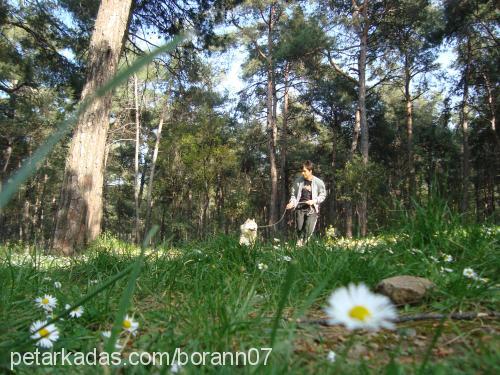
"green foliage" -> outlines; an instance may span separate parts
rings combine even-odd
[[[364,163],[361,156],[355,155],[352,160],[347,162],[344,169],[338,171],[335,177],[338,182],[338,187],[344,191],[348,191],[350,195],[342,195],[339,200],[350,201],[356,201],[360,199],[363,194],[370,192],[377,191],[383,183],[384,179],[383,175],[384,171],[382,167],[375,162]]]

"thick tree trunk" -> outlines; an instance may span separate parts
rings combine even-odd
[[[267,58],[268,68],[268,79],[267,102],[267,118],[268,140],[268,145],[270,166],[271,188],[271,192],[269,213],[269,225],[274,224],[277,220],[278,181],[278,170],[276,158],[276,144],[277,132],[276,123],[274,115],[274,105],[273,101],[274,97],[274,63],[272,58],[273,48],[273,42],[272,38],[275,16],[275,5],[271,4],[269,12],[268,37],[268,54]],[[270,228],[273,230],[274,226]]]
[[[109,126],[108,116],[111,105],[112,92],[103,97],[95,100],[79,118],[71,143],[66,164],[55,229],[53,243],[54,250],[61,254],[70,255],[75,252],[75,247],[80,246],[96,238],[100,234],[102,215],[103,163],[107,134]],[[82,100],[86,99],[115,74],[117,67],[130,17],[132,0],[103,0],[100,5],[93,34],[90,42],[87,80],[82,93]]]

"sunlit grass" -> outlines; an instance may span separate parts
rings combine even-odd
[[[410,233],[381,235],[360,240],[336,238],[316,239],[304,248],[296,248],[292,242],[260,242],[253,248],[240,247],[236,237],[217,237],[207,241],[180,246],[160,246],[147,249],[142,269],[136,281],[136,289],[126,313],[133,314],[139,325],[138,335],[129,339],[123,355],[132,350],[157,351],[173,351],[177,346],[186,351],[234,351],[269,346],[274,332],[274,349],[270,359],[271,366],[259,370],[272,372],[287,369],[299,373],[327,371],[335,365],[325,358],[330,349],[341,352],[342,343],[321,342],[306,356],[297,346],[303,345],[304,326],[298,329],[294,319],[321,315],[328,296],[334,289],[352,282],[362,282],[373,288],[383,278],[402,274],[428,277],[437,287],[422,304],[400,310],[400,314],[427,312],[480,311],[494,310],[498,304],[498,227],[471,226],[460,228],[451,228],[433,237],[436,242],[417,248]],[[83,253],[73,258],[54,257],[40,249],[18,245],[1,247],[0,274],[3,284],[0,294],[2,350],[34,351],[33,342],[25,341],[31,322],[44,318],[44,313],[35,307],[34,298],[47,293],[56,296],[60,307],[77,301],[132,264],[140,253],[140,248],[120,241],[108,235],[104,235]],[[102,350],[104,341],[100,333],[111,329],[122,293],[127,284],[127,277],[117,280],[84,304],[85,311],[81,318],[56,322],[61,336],[53,347],[79,351]],[[490,346],[480,355],[472,349],[463,354],[470,357],[470,368],[482,368],[496,346]],[[364,366],[386,367],[388,362],[375,359],[348,365],[353,372],[361,371]],[[463,270],[471,266],[479,277],[490,279],[486,282],[463,277]],[[398,356],[398,347],[382,349],[385,357]],[[322,327],[310,326],[310,335],[321,337]],[[405,366],[416,371],[421,354],[414,354],[416,364]],[[445,367],[459,369],[451,356]],[[295,268],[294,275],[285,283],[290,265]],[[474,365],[473,356],[483,356],[487,359]],[[428,369],[435,367],[435,359],[431,358]],[[458,324],[458,334],[467,335]],[[195,367],[188,367],[184,371],[198,371]],[[238,368],[244,372],[252,372],[249,368]],[[61,283],[61,288],[54,287],[56,281]],[[360,333],[359,342],[366,340]],[[87,372],[96,371],[88,367]]]

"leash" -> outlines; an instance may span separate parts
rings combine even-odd
[[[276,225],[282,221],[286,214],[287,210],[286,207],[285,210],[282,216],[281,217],[276,223],[268,225],[258,226],[258,228],[271,227]]]

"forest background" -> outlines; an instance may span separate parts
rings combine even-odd
[[[69,255],[104,232],[139,244],[153,223],[160,225],[155,241],[187,242],[223,233],[236,233],[245,218],[255,218],[260,225],[278,222],[288,201],[290,185],[307,158],[316,164],[314,173],[326,182],[328,197],[322,207],[317,231],[322,234],[331,225],[342,236],[364,236],[390,229],[403,215],[411,215],[415,208],[438,197],[465,222],[498,222],[499,171],[499,140],[496,124],[498,88],[498,9],[493,1],[340,1],[211,1],[189,2],[137,0],[125,11],[126,29],[112,30],[106,38],[119,40],[117,66],[97,62],[91,39],[99,29],[96,19],[99,8],[111,2],[60,0],[0,2],[0,157],[0,189],[56,128],[61,121],[68,118],[84,95],[84,88],[101,70],[109,75],[188,29],[193,37],[155,59],[112,92],[105,110],[93,114],[101,119],[89,121],[102,133],[88,133],[87,143],[79,143],[80,154],[75,160],[71,146],[84,131],[80,123],[60,142],[0,212],[0,241],[5,242],[31,242]],[[293,216],[288,213],[283,221],[264,234],[276,237],[293,231]],[[86,177],[71,174],[70,158],[83,165],[86,155],[102,155],[88,164]],[[91,181],[89,190],[82,181]]]

